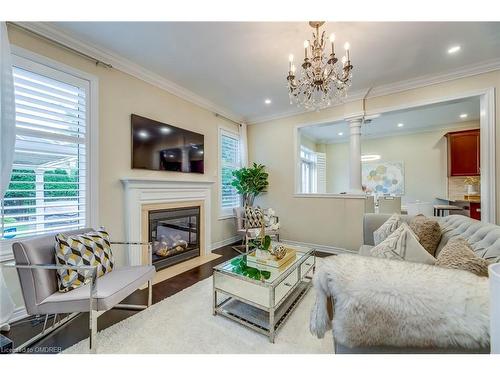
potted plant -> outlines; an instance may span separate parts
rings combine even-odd
[[[242,197],[243,202],[243,206],[252,206],[254,201],[255,197],[264,192],[265,192],[269,184],[268,181],[268,174],[265,170],[265,165],[253,163],[252,167],[244,167],[232,172],[233,178],[231,184]]]
[[[480,181],[479,180],[477,177],[470,176],[465,178],[464,182],[466,193],[466,195],[475,195],[479,194],[477,190],[477,187]]]

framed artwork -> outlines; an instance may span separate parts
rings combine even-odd
[[[387,194],[399,196],[404,195],[404,166],[403,162],[388,162],[380,161],[378,162],[368,162],[362,164],[362,183],[365,188],[367,193],[383,194]]]

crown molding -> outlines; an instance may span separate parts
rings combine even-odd
[[[116,69],[157,87],[209,111],[218,113],[236,122],[241,122],[243,118],[228,109],[218,105],[203,97],[149,70],[115,53],[101,47],[98,47],[91,43],[82,41],[73,35],[55,26],[42,22],[15,22],[19,25],[33,32],[82,52],[111,65]]]
[[[367,97],[371,98],[388,95],[404,91],[410,90],[442,83],[494,71],[500,69],[500,59],[491,59],[478,63],[465,66],[455,69],[435,74],[431,74],[383,85],[377,86],[372,89]]]
[[[382,85],[367,89],[357,91],[347,97],[345,101],[329,108],[341,105],[347,102],[378,97],[392,94],[433,85],[495,71],[500,69],[500,59],[493,59],[482,62],[458,68],[450,71],[427,75],[407,80],[400,81],[389,84]],[[301,114],[311,112],[295,108],[294,110],[282,112],[281,113],[267,116],[260,116],[247,119],[249,125],[295,116]]]

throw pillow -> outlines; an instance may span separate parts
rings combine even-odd
[[[375,230],[373,234],[374,238],[374,244],[377,245],[381,243],[401,225],[402,220],[400,214],[393,214],[389,219],[384,222],[377,230]]]
[[[259,207],[246,206],[245,209],[245,219],[247,222],[248,228],[261,228],[263,224],[263,214],[264,216],[263,210]]]
[[[488,266],[489,264],[485,259],[478,257],[465,239],[461,237],[456,237],[449,240],[438,255],[435,265],[447,268],[459,269],[468,271],[480,276],[488,277]]]
[[[381,243],[370,250],[370,255],[376,257],[386,258],[400,260],[404,260],[412,262],[430,264],[434,264],[436,259],[426,251],[419,242],[418,237],[413,232],[407,224],[403,222],[400,226]]]
[[[441,237],[441,229],[439,223],[435,220],[428,218],[423,215],[416,215],[411,221],[409,226],[417,236],[420,240],[420,244],[432,255],[434,256],[437,248],[439,244]]]
[[[56,256],[56,262],[58,265],[79,266],[97,266],[97,278],[113,270],[114,262],[113,256],[110,245],[109,235],[102,227],[99,230],[76,235],[67,236],[63,234],[58,234],[55,236],[56,242],[55,246]],[[58,269],[57,274],[59,292],[67,292],[90,283],[91,278],[91,271],[82,270]]]

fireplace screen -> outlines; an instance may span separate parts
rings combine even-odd
[[[164,268],[181,262],[200,255],[200,207],[189,207],[185,208],[180,208],[149,211],[149,239],[153,244],[153,264],[158,269]]]

